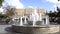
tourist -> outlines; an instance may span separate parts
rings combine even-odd
[[[8,18],[6,18],[5,22],[7,25],[10,21],[10,19]]]

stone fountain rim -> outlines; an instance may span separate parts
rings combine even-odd
[[[39,25],[41,26],[38,25],[34,26],[30,25],[26,26],[26,25],[21,26],[19,25],[13,25],[11,26],[22,27],[28,27],[39,28],[46,28],[58,26],[60,25]]]

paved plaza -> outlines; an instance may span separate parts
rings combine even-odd
[[[12,31],[11,26],[12,25],[0,25],[0,34],[20,34],[22,33],[17,33]],[[60,34],[60,33],[56,33],[56,34]]]
[[[11,24],[4,24],[6,25],[3,24],[1,25],[0,26],[0,34],[23,34],[21,33],[17,33],[13,31],[12,32]],[[56,33],[54,34],[60,34],[60,32]],[[59,24],[59,26],[60,26],[60,25]]]
[[[16,33],[12,31],[11,26],[12,25],[0,25],[0,34],[19,34],[21,33]]]

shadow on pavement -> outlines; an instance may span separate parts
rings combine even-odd
[[[4,29],[6,30],[4,31],[10,32],[14,32],[12,29],[12,27],[8,27]]]
[[[5,34],[21,34],[23,33],[18,33],[12,30],[12,27],[9,27],[5,28],[5,31],[10,32]]]

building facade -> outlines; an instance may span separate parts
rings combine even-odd
[[[23,9],[16,9],[15,14],[19,16],[26,15],[26,16],[34,12],[34,8],[27,8]],[[37,8],[36,11],[38,14],[42,13],[40,14],[44,15],[46,14],[46,10],[44,9]]]

